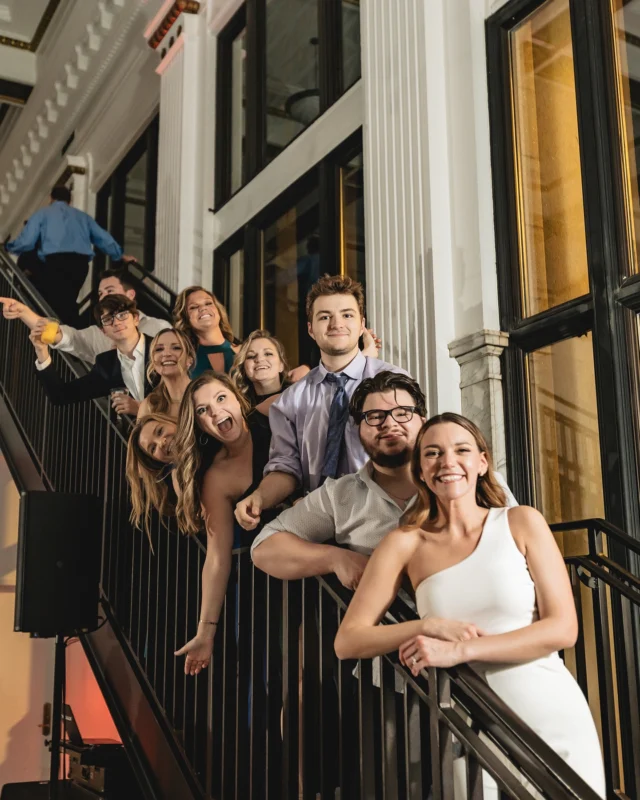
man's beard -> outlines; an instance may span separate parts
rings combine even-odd
[[[365,450],[372,462],[381,467],[386,468],[398,468],[404,466],[410,461],[413,448],[409,446],[398,452],[392,453],[385,453],[374,447],[370,447],[362,443]]]

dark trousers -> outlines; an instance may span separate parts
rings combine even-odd
[[[59,320],[67,325],[78,326],[78,313],[77,296],[86,279],[88,273],[89,257],[76,253],[56,253],[45,256],[45,264],[37,282],[39,291],[52,308]]]

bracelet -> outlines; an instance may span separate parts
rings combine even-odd
[[[216,622],[212,621],[201,619],[199,620],[199,624],[205,624],[217,626],[218,624],[217,620]]]

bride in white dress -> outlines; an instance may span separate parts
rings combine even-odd
[[[601,796],[605,797],[604,767],[597,733],[586,699],[556,651],[573,646],[579,629],[567,570],[550,529],[541,514],[531,507],[506,508],[504,493],[494,478],[487,443],[477,427],[465,418],[449,412],[430,419],[419,433],[412,461],[412,472],[419,494],[402,519],[403,525],[388,535],[373,553],[336,637],[335,648],[339,658],[368,658],[399,650],[400,661],[416,675],[425,667],[448,667],[469,661],[484,676],[491,688]],[[394,625],[377,625],[398,592],[404,572],[412,582],[421,619]],[[496,784],[485,774],[485,798],[495,794]],[[458,800],[466,795],[460,774],[455,786]]]

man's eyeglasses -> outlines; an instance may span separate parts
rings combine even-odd
[[[411,421],[418,409],[415,407],[400,406],[387,410],[381,410],[375,409],[360,413],[360,421],[364,420],[369,426],[376,427],[382,426],[389,415],[398,423],[406,423]]]
[[[104,316],[100,318],[100,320],[102,327],[107,327],[113,325],[115,321],[125,321],[130,315],[132,313],[128,310],[123,310],[113,314]]]

